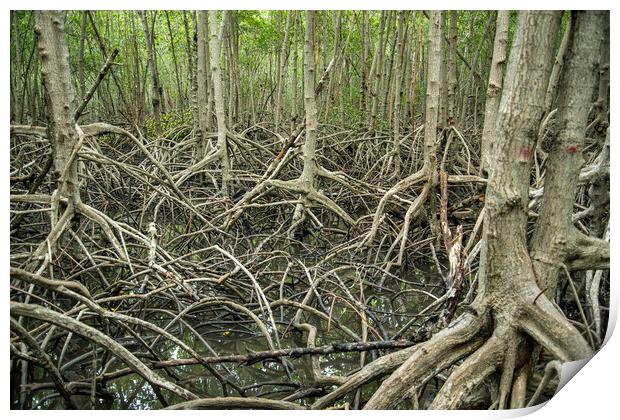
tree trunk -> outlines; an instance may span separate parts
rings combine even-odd
[[[209,56],[208,37],[209,32],[208,11],[201,10],[197,12],[197,25],[196,29],[197,33],[197,45],[196,94],[196,104],[198,123],[198,151],[199,155],[197,161],[201,160],[207,152],[208,138],[208,133],[210,126],[210,114],[208,92],[211,86],[208,75],[208,64]]]
[[[314,188],[315,177],[317,172],[316,151],[316,144],[318,121],[318,114],[316,102],[315,87],[315,51],[314,47],[315,11],[311,10],[306,10],[306,29],[303,53],[303,74],[304,76],[303,83],[305,118],[305,141],[302,149],[303,157],[303,169],[299,180],[303,187],[309,191]],[[306,197],[302,197],[302,203],[297,204],[293,219],[293,225],[295,226],[305,219],[305,209],[309,203]]]
[[[153,45],[153,35],[150,30],[148,22],[147,11],[143,9],[140,14],[142,20],[144,33],[145,35],[147,50],[147,58],[149,69],[151,74],[152,90],[152,96],[151,100],[154,114],[156,133],[158,137],[161,135],[161,112],[160,108],[162,103],[160,94],[159,79],[155,62],[155,57]]]
[[[80,91],[80,95],[83,99],[86,93],[86,89],[84,71],[84,45],[86,36],[87,14],[82,11],[79,47],[78,52],[78,80]]]
[[[298,77],[298,31],[299,25],[298,23],[300,19],[298,11],[293,11],[294,15],[294,34],[293,57],[293,64],[292,62],[293,70],[291,83],[292,101],[292,124],[293,128],[296,124],[298,115],[298,99],[297,95]]]
[[[573,11],[570,16],[570,33],[565,40],[565,51],[564,70],[559,80],[558,99],[557,130],[548,156],[543,197],[536,226],[531,240],[530,251],[539,287],[546,291],[550,298],[554,296],[558,277],[563,264],[570,264],[571,254],[583,247],[586,239],[572,224],[573,204],[577,188],[579,174],[584,162],[582,152],[584,143],[588,114],[596,83],[596,73],[599,56],[593,52],[598,51],[603,35],[603,20],[605,12],[586,12]],[[592,245],[607,246],[592,238]]]
[[[446,128],[448,111],[447,112],[448,104],[448,79],[447,75],[448,69],[448,57],[449,53],[446,40],[442,37],[441,44],[442,58],[440,70],[440,89],[439,112],[439,117],[438,126],[440,130]],[[442,18],[442,27],[446,28],[446,13],[443,13]]]
[[[61,11],[36,11],[36,22],[37,45],[41,60],[41,72],[44,84],[48,121],[47,132],[52,146],[54,173],[57,183],[57,194],[61,197],[69,200],[70,205],[79,203],[80,199],[77,166],[77,161],[74,157],[71,161],[72,152],[79,140],[74,117],[74,103],[75,95],[73,85],[71,81],[71,71],[69,63],[69,55],[64,32],[64,17]]]
[[[370,87],[370,108],[368,124],[368,128],[369,132],[374,132],[378,107],[378,98],[382,72],[382,66],[384,54],[383,35],[386,17],[386,11],[381,11],[381,14],[379,28],[379,37],[371,66],[370,74],[373,79],[372,87]]]
[[[176,50],[174,37],[171,24],[169,15],[169,11],[166,10],[165,12],[168,31],[170,40],[171,52],[172,55],[175,74],[175,78],[177,87],[178,102],[179,101],[178,109],[183,109],[185,105],[183,99],[183,91],[180,77],[179,72],[179,68],[176,55]]]
[[[447,122],[450,126],[456,124],[456,110],[455,106],[456,100],[457,78],[456,58],[457,42],[457,24],[458,14],[456,10],[452,10],[450,13],[450,29],[448,43],[448,58],[447,81]]]
[[[567,49],[569,39],[571,35],[572,27],[572,19],[569,17],[567,25],[559,48],[555,60],[547,88],[545,99],[545,114],[548,114],[552,109],[555,103],[558,90],[558,85],[564,65]]]
[[[15,120],[17,123],[21,123],[23,118],[23,111],[22,98],[19,93],[20,89],[25,89],[22,85],[22,50],[21,45],[18,15],[16,11],[11,11],[10,13],[11,21],[11,25],[13,30],[12,39],[14,35],[15,54],[14,59],[15,67],[11,66],[11,120]]]
[[[294,12],[288,10],[287,15],[286,24],[283,42],[281,46],[279,67],[280,65],[279,79],[276,86],[276,98],[275,121],[275,132],[279,132],[281,113],[282,115],[282,93],[286,82],[286,78],[288,63],[288,57],[290,49],[289,46],[289,35],[292,16]]]
[[[217,147],[220,154],[221,167],[222,173],[222,181],[221,192],[224,197],[228,197],[229,193],[229,184],[231,183],[230,164],[228,155],[226,118],[223,93],[220,65],[220,58],[221,36],[226,20],[226,11],[222,11],[222,25],[218,35],[217,11],[209,11],[211,37],[210,35],[210,62],[213,85],[216,114],[218,137]]]
[[[506,59],[508,38],[509,12],[499,10],[497,15],[496,30],[492,62],[490,70],[485,107],[485,116],[482,135],[481,146],[481,165],[480,172],[485,173],[490,166],[493,154],[492,150],[494,138],[494,131],[498,108],[501,96],[503,81],[504,66]]]
[[[401,160],[399,142],[400,144],[401,107],[402,103],[401,96],[401,88],[405,65],[404,62],[404,11],[399,11],[398,16],[397,31],[396,58],[395,77],[391,94],[392,98],[392,137],[393,135],[392,155],[394,170],[393,174],[389,179],[400,178],[400,170]]]

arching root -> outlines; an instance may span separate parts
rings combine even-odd
[[[452,324],[435,335],[428,341],[418,346],[408,359],[389,377],[385,380],[367,403],[364,409],[390,409],[404,399],[415,395],[415,391],[427,381],[443,370],[474,351],[483,344],[483,338],[481,334],[488,323],[489,318],[486,314],[476,315],[469,313],[465,313]]]

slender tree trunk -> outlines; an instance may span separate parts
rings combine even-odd
[[[21,95],[19,93],[20,89],[24,89],[22,82],[22,58],[21,43],[19,25],[19,19],[16,11],[10,11],[11,23],[14,36],[14,48],[15,53],[14,57],[14,67],[11,65],[11,83],[12,81],[11,96],[12,100],[11,105],[11,119],[16,121],[17,123],[21,123],[23,118],[23,108]]]
[[[179,68],[176,53],[175,41],[170,20],[169,11],[166,10],[165,13],[167,26],[170,40],[171,52],[173,60],[177,90],[178,99],[179,103],[179,109],[183,109],[185,105],[183,98],[183,92],[182,85],[179,72]]]
[[[298,43],[299,21],[300,19],[298,11],[293,11],[294,15],[294,35],[293,58],[293,62],[292,64],[293,68],[291,84],[292,99],[292,126],[294,127],[296,124],[298,116],[298,99],[297,95],[298,89]]]
[[[230,174],[231,169],[228,155],[226,117],[225,111],[220,64],[221,35],[226,21],[226,11],[222,11],[222,25],[218,33],[217,11],[209,11],[211,37],[210,35],[210,65],[213,84],[218,136],[218,140],[217,145],[220,156],[222,175],[222,181],[221,192],[224,197],[228,197],[229,193],[229,187],[232,179]]]
[[[610,45],[609,40],[610,28],[609,15],[607,15],[604,22],[604,38],[601,44],[601,61],[599,69],[598,97],[594,109],[596,113],[596,129],[601,133],[605,133],[609,123],[608,119],[609,103],[610,77]]]
[[[336,85],[338,78],[338,74],[334,75],[336,76],[330,78],[329,80],[325,104],[323,119],[328,120],[331,107],[335,100],[335,93]],[[339,54],[340,43],[340,39],[341,15],[342,17],[341,11],[337,11],[334,17],[334,36],[333,59],[334,61]],[[331,65],[335,66],[337,64],[335,62]]]
[[[417,24],[414,15],[414,23],[416,32],[415,47],[412,47],[413,54],[410,93],[410,119],[411,129],[415,128],[415,122],[416,124],[415,116],[417,93],[417,81],[420,76],[420,69],[422,66],[422,46],[421,25]]]
[[[397,30],[395,30],[392,45],[390,49],[390,56],[389,60],[386,64],[384,79],[385,84],[384,87],[384,91],[382,103],[382,109],[381,113],[382,119],[387,122],[388,127],[391,127],[392,119],[392,103],[391,99],[392,93],[393,74],[396,69],[394,67],[394,58],[396,53],[397,35]],[[393,17],[391,20],[396,27],[397,23],[397,12],[395,11],[391,13]],[[388,29],[387,34],[391,33],[390,29]],[[388,41],[387,37],[385,41]]]
[[[287,14],[286,23],[283,42],[282,42],[280,54],[280,60],[279,64],[280,68],[279,74],[280,78],[277,80],[276,91],[275,127],[275,131],[279,132],[281,113],[282,115],[282,94],[286,81],[288,62],[288,57],[290,49],[289,46],[289,36],[292,14],[293,16],[293,11],[288,11]]]
[[[147,11],[143,9],[140,13],[142,21],[146,41],[148,66],[151,74],[152,90],[152,96],[151,101],[154,113],[156,133],[158,137],[161,135],[161,109],[162,103],[160,94],[159,79],[155,62],[155,56],[153,46],[153,38],[149,27],[148,20]]]
[[[209,32],[208,11],[201,10],[197,12],[197,25],[196,29],[197,37],[197,63],[196,76],[197,80],[196,91],[196,104],[199,134],[198,137],[199,146],[198,148],[199,152],[198,161],[204,157],[207,151],[208,135],[210,123],[208,92],[211,86],[208,76],[209,58],[208,43]]]
[[[485,116],[482,135],[481,146],[481,165],[480,172],[485,173],[489,169],[493,153],[492,149],[494,138],[494,131],[498,108],[501,96],[503,81],[504,66],[506,59],[508,39],[509,11],[498,11],[496,26],[496,30],[492,62],[490,70],[485,107]]]
[[[448,111],[447,113],[448,103],[448,79],[447,75],[448,69],[448,54],[447,41],[443,38],[441,43],[442,53],[442,59],[440,73],[440,91],[439,114],[439,128],[442,129],[446,128],[447,119]],[[446,13],[443,13],[442,18],[442,27],[446,28]]]
[[[392,90],[392,130],[393,140],[392,157],[394,165],[394,172],[390,179],[395,178],[400,178],[400,169],[401,159],[399,142],[400,144],[401,107],[402,103],[401,96],[401,89],[404,70],[404,40],[405,36],[404,29],[404,11],[399,11],[398,16],[396,54],[397,54],[395,72],[395,77]]]
[[[194,85],[195,81],[196,73],[194,66],[194,53],[195,47],[193,41],[192,43],[193,36],[190,35],[189,22],[187,16],[187,11],[183,10],[183,21],[185,33],[186,45],[186,52],[188,64],[188,70],[190,81],[188,91],[194,89]],[[185,95],[185,102],[188,103],[188,95],[186,90]]]
[[[304,100],[306,131],[306,138],[303,149],[304,165],[301,179],[313,187],[314,178],[317,166],[316,162],[315,147],[317,134],[316,133],[318,124],[317,115],[317,109],[315,91],[315,72],[314,51],[315,11],[311,10],[306,12],[306,37],[304,47]]]
[[[144,126],[144,101],[143,92],[141,84],[141,66],[137,41],[137,31],[135,25],[135,14],[130,11],[126,17],[130,24],[131,42],[131,46],[128,51],[131,51],[131,59],[133,66],[133,71],[132,75],[133,79],[131,93],[131,97],[135,105],[132,113],[133,119],[140,126]]]
[[[86,93],[86,89],[84,71],[84,45],[86,36],[87,14],[84,12],[82,12],[81,21],[80,38],[79,42],[78,57],[78,80],[80,91],[80,97],[84,97]]]
[[[456,54],[457,46],[457,25],[458,13],[455,9],[450,12],[450,29],[449,34],[447,81],[447,121],[449,125],[456,125],[456,109],[455,105],[456,101],[457,79]]]
[[[386,17],[386,11],[381,11],[378,40],[377,45],[371,66],[370,74],[373,79],[373,85],[370,89],[370,103],[371,103],[369,115],[368,128],[369,132],[374,132],[376,123],[376,119],[378,108],[378,97],[381,81],[383,57],[384,57],[383,34]]]
[[[557,53],[547,88],[545,99],[545,114],[548,114],[552,110],[555,103],[558,92],[558,84],[563,71],[567,48],[572,29],[573,20],[569,18],[560,46]]]
[[[360,28],[361,45],[360,49],[361,61],[360,65],[361,69],[360,74],[360,85],[361,89],[360,96],[360,104],[359,108],[361,112],[366,112],[367,88],[368,75],[367,70],[367,46],[369,39],[367,36],[367,30],[369,18],[368,14],[371,12],[361,11]]]
[[[469,66],[469,75],[467,85],[464,89],[464,97],[463,106],[461,110],[461,120],[463,122],[470,108],[474,107],[475,101],[471,100],[474,98],[476,90],[482,83],[478,69],[479,67],[479,61],[482,49],[482,41],[487,39],[487,34],[492,26],[493,21],[494,11],[488,14],[488,15],[480,42],[475,46],[476,55]]]
[[[305,118],[305,141],[302,149],[303,157],[303,169],[299,181],[308,192],[313,189],[317,170],[316,153],[316,144],[318,121],[318,114],[316,102],[315,87],[315,53],[314,42],[315,20],[315,11],[311,10],[306,10],[306,17],[305,40],[303,54],[303,72],[304,76],[303,83]],[[302,196],[302,202],[297,205],[295,211],[293,218],[293,225],[295,226],[302,222],[305,218],[305,209],[309,204],[307,197]]]

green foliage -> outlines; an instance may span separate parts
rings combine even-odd
[[[184,111],[178,111],[162,114],[160,122],[161,134],[166,135],[167,133],[174,134],[175,129],[183,126],[187,126],[191,127],[192,123],[192,115],[191,110],[186,110]],[[157,138],[155,117],[149,116],[145,120],[146,135],[150,138]]]
[[[85,89],[90,88],[106,58],[101,49],[101,43],[108,54],[117,46],[120,52],[113,68],[114,78],[107,76],[89,104],[84,120],[106,119],[121,114],[145,126],[148,136],[155,135],[155,124],[152,115],[150,69],[148,65],[143,26],[138,11],[66,11],[65,16],[65,29],[74,86],[79,97],[80,90],[79,69],[83,67]],[[231,85],[230,50],[238,48],[238,61],[233,68],[239,85],[239,121],[253,111],[259,119],[272,114],[284,32],[288,15],[293,12],[296,19],[291,22],[288,45],[284,48],[289,62],[284,75],[285,84],[282,94],[282,106],[287,115],[292,107],[293,58],[296,54],[298,112],[303,112],[303,46],[305,34],[305,11],[240,10],[228,12],[233,25],[225,31],[221,60],[224,89],[227,96]],[[342,103],[347,124],[355,125],[364,124],[367,118],[361,104],[362,75],[367,74],[366,86],[372,89],[374,79],[368,74],[377,45],[381,11],[317,11],[315,36],[316,80],[320,77],[334,53],[336,23],[340,15],[340,46],[347,46],[340,64],[346,66],[341,80],[338,67],[331,76],[337,82],[330,112],[324,123],[340,122]],[[195,15],[192,11],[149,10],[146,17],[154,37],[157,70],[162,91],[162,134],[190,122],[191,74],[196,72]],[[458,51],[469,64],[457,58],[459,89],[469,89],[471,73],[467,65],[474,65],[485,83],[493,42],[495,11],[458,11]],[[34,16],[32,11],[17,11],[12,14],[11,37],[12,83],[27,92],[41,88],[34,33]],[[426,59],[428,20],[422,11],[406,11],[404,15],[406,32],[407,60],[412,58],[411,50],[418,49],[418,32],[422,57]],[[389,64],[396,46],[396,11],[389,11],[383,35],[384,43],[382,62]],[[426,70],[424,65],[419,70],[414,88],[416,92],[416,114],[422,113],[426,86]],[[385,109],[385,79],[391,70],[384,68],[379,97],[379,110]],[[377,128],[388,127],[386,111],[377,114]],[[18,54],[22,64],[19,75],[13,75],[15,58]],[[83,16],[87,17],[82,52],[80,48]],[[510,36],[514,33],[517,13],[511,13]],[[407,62],[405,76],[411,77],[411,63]],[[405,105],[409,84],[402,94]],[[297,27],[297,45],[294,37],[295,20]],[[470,91],[458,94],[467,98]],[[33,99],[42,103],[40,94]]]

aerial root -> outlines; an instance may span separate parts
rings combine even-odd
[[[498,410],[501,410],[505,408],[512,388],[515,370],[517,363],[518,353],[518,349],[522,347],[522,345],[525,340],[521,335],[515,332],[514,335],[515,339],[507,341],[507,347],[504,359],[500,378],[499,389]]]
[[[544,375],[536,390],[534,394],[531,398],[527,405],[529,407],[536,404],[542,393],[548,385],[550,381],[554,375],[559,378],[561,375],[561,364],[558,360],[554,360],[549,362],[545,367]]]
[[[458,409],[464,398],[478,386],[492,373],[501,365],[505,358],[506,351],[509,344],[505,334],[499,333],[497,328],[491,337],[476,351],[464,360],[462,364],[455,368],[439,391],[430,407],[432,409]]]
[[[593,351],[586,340],[547,297],[543,294],[536,298],[536,293],[530,293],[531,302],[520,302],[521,316],[517,319],[518,325],[521,329],[553,354],[560,362],[574,361],[590,357]]]
[[[165,409],[174,410],[212,409],[257,409],[280,410],[303,410],[307,408],[295,403],[264,398],[254,397],[216,397],[210,398],[198,399],[181,403],[167,407]]]
[[[429,171],[424,168],[413,174],[412,174],[398,182],[384,194],[380,201],[374,214],[371,228],[365,239],[360,246],[369,246],[374,241],[386,206],[390,198],[399,192],[414,185],[428,177],[428,173]]]
[[[348,377],[346,381],[337,388],[328,394],[318,399],[311,407],[313,409],[323,409],[328,407],[336,401],[359,388],[361,386],[384,374],[391,372],[407,360],[419,345],[391,353],[378,358],[366,365],[358,371]]]
[[[355,220],[350,216],[336,203],[322,193],[318,191],[313,187],[309,187],[300,180],[284,181],[272,179],[266,182],[267,185],[301,194],[310,201],[319,204],[328,210],[336,214],[349,225],[355,225]]]
[[[100,331],[88,325],[74,319],[66,315],[50,310],[38,305],[24,304],[15,302],[11,302],[10,313],[14,316],[23,316],[54,324],[74,333],[84,337],[106,348],[129,366],[138,374],[153,386],[154,389],[163,388],[168,390],[185,400],[197,399],[198,397],[189,391],[165,379],[151,370],[135,356],[121,345]]]
[[[483,336],[482,332],[488,323],[488,316],[484,313],[477,316],[470,313],[465,313],[452,324],[435,335],[428,341],[417,346],[408,359],[384,381],[363,409],[389,409],[393,407],[405,398],[409,397],[428,380],[457,361],[474,351],[483,344]]]
[[[490,315],[474,316],[467,312],[449,327],[434,336],[428,341],[412,348],[409,358],[384,381],[363,409],[391,409],[407,398],[416,398],[428,380],[465,357],[463,362],[452,370],[431,404],[430,409],[458,409],[469,395],[488,377],[500,368],[499,395],[495,403],[498,409],[524,407],[526,388],[532,360],[523,360],[533,352],[523,350],[528,336],[548,349],[558,360],[557,365],[562,361],[575,360],[589,355],[591,351],[586,341],[579,333],[543,295],[538,298],[537,305],[521,305],[520,309],[505,314],[501,317],[494,316],[495,326],[491,335],[486,341],[481,333],[486,325],[490,325]],[[556,364],[549,364],[542,382],[539,386],[538,395],[546,387],[554,371],[558,370]],[[535,394],[529,404],[534,404],[539,396]]]

